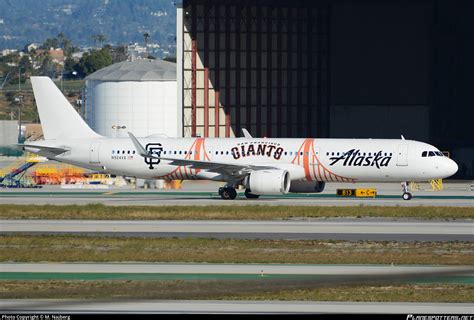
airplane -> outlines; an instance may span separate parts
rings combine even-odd
[[[338,139],[316,138],[254,138],[246,129],[242,138],[206,138],[200,137],[172,138],[161,135],[153,135],[137,138],[130,132],[127,138],[112,138],[101,136],[92,130],[70,104],[49,77],[31,77],[32,84],[44,135],[44,140],[18,145],[24,150],[41,155],[49,159],[107,173],[146,179],[185,180],[201,179],[225,182],[225,186],[218,189],[219,194],[224,200],[235,199],[237,195],[236,187],[244,185],[246,198],[257,198],[261,195],[272,195],[294,193],[318,193],[324,190],[326,182],[399,182],[402,186],[402,198],[407,201],[413,197],[408,188],[408,182],[447,178],[457,172],[458,165],[433,146],[423,142],[401,139]]]

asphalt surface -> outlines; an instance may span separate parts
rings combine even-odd
[[[216,205],[229,205],[233,206],[248,205],[263,205],[278,206],[282,205],[297,206],[427,206],[474,207],[474,196],[472,192],[448,193],[439,194],[433,192],[429,193],[425,192],[419,195],[415,194],[413,199],[409,201],[401,200],[401,194],[380,195],[375,198],[349,198],[339,197],[332,193],[314,194],[292,194],[277,196],[263,196],[258,199],[246,199],[241,193],[234,201],[226,201],[221,199],[214,190],[210,191],[158,191],[154,190],[146,191],[135,190],[131,191],[109,190],[96,191],[84,190],[72,190],[66,191],[59,189],[45,188],[47,189],[27,189],[19,191],[12,189],[0,190],[0,204],[63,205],[74,204],[78,205],[100,203],[112,206],[124,206],[145,205],[162,206],[191,205],[195,206]]]
[[[25,300],[0,300],[0,308],[3,313],[50,313],[54,312],[71,313],[192,313],[264,313],[268,314],[289,313],[346,313],[413,314],[447,314],[451,315],[462,314],[474,314],[474,304],[470,303],[405,303],[401,302],[389,303],[355,302],[317,302],[251,301],[183,301],[161,300],[129,301],[125,300],[115,301],[73,300]]]
[[[347,240],[426,241],[474,241],[474,225],[471,221],[455,222],[444,222],[409,221],[403,222],[378,220],[374,221],[361,219],[333,219],[329,221],[206,221],[189,221],[155,220],[151,221],[97,220],[0,220],[0,234],[26,233],[31,234],[64,234],[116,236],[129,237],[135,236],[144,237],[188,237],[211,238],[264,239],[324,239]]]
[[[441,266],[419,265],[403,265],[399,266],[383,265],[302,265],[280,264],[228,264],[188,263],[181,264],[165,263],[0,263],[0,272],[5,273],[17,272],[56,273],[136,273],[143,274],[152,273],[185,274],[238,274],[261,275],[263,270],[263,275],[381,275],[390,275],[414,273],[428,273],[433,272],[442,273],[442,272],[454,274],[458,272],[465,276],[474,276],[474,267],[470,266]]]

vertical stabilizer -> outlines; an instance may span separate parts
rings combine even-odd
[[[100,136],[91,129],[80,116],[61,92],[49,77],[31,77],[32,85],[45,140],[46,139],[71,138],[95,138]]]

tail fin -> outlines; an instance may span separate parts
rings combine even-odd
[[[101,136],[92,130],[75,110],[57,87],[49,77],[31,77],[34,94],[40,118],[45,139],[70,138],[92,138]]]

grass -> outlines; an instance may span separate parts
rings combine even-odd
[[[181,239],[175,238],[101,237],[52,235],[35,236],[27,235],[1,235],[0,240],[0,262],[115,262],[119,261],[154,262],[197,262],[220,263],[291,263],[314,264],[410,264],[461,265],[474,265],[474,242],[396,242],[366,241],[353,242],[345,241],[270,240],[206,239],[187,238]]]
[[[168,299],[229,300],[287,300],[318,301],[350,301],[395,302],[399,301],[414,302],[459,302],[470,303],[474,302],[474,286],[465,285],[427,284],[420,285],[414,284],[370,284],[362,285],[316,286],[312,283],[267,281],[213,281],[209,280],[177,281],[80,281],[49,280],[45,281],[1,281],[0,292],[0,299],[33,299],[37,298],[48,299]]]
[[[0,219],[89,219],[112,220],[182,220],[186,219],[203,220],[215,219],[230,220],[263,220],[305,218],[354,217],[354,218],[369,217],[409,218],[426,219],[472,219],[474,215],[474,207],[385,207],[379,206],[337,207],[282,206],[264,206],[260,205],[248,206],[113,206],[106,206],[102,204],[92,204],[88,205],[44,205],[40,206],[22,205],[1,205],[0,210]]]

